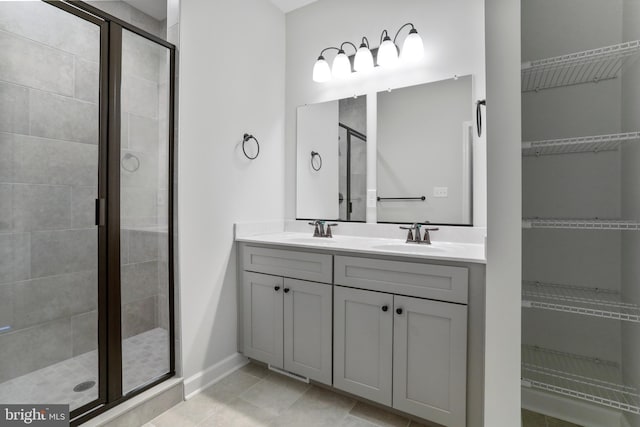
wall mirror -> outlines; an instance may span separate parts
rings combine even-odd
[[[466,76],[377,93],[377,222],[407,223],[420,222],[454,225],[472,225],[472,162],[473,122],[472,76]]]
[[[297,217],[301,219],[319,218],[345,221],[362,222],[366,221],[366,127],[367,117],[366,96],[358,96],[316,104],[301,106],[297,110]]]

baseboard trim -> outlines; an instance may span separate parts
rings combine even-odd
[[[184,381],[184,388],[185,400],[189,399],[199,392],[217,382],[228,375],[250,362],[246,357],[239,353],[235,353],[230,356],[211,366],[191,376]]]
[[[627,427],[626,419],[620,411],[598,405],[580,401],[559,395],[533,389],[526,387],[522,387],[522,408],[577,424],[586,427],[599,427],[604,426],[619,427]]]

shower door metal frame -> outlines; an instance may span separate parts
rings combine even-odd
[[[338,127],[345,129],[347,138],[346,145],[346,203],[347,201],[346,210],[346,222],[358,222],[363,223],[367,220],[362,220],[352,221],[351,218],[352,209],[351,192],[351,150],[352,136],[355,136],[356,138],[362,140],[366,145],[367,139],[366,135],[344,124],[339,122]]]
[[[174,175],[176,46],[160,38],[79,0],[40,0],[100,27],[99,108],[99,138],[98,199],[107,203],[103,219],[97,202],[96,206],[96,224],[98,228],[98,369],[98,399],[71,411],[71,425],[78,425],[147,390],[175,375],[175,342],[174,231]],[[141,386],[124,395],[122,388],[121,279],[120,244],[120,184],[122,37],[123,29],[167,48],[169,52],[168,153],[168,292],[169,314],[169,371],[152,382]]]

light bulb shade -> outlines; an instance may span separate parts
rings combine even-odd
[[[370,50],[363,43],[357,51],[355,56],[354,63],[354,67],[355,71],[362,72],[370,70],[374,68],[373,56]]]
[[[351,73],[351,64],[349,59],[343,50],[340,50],[338,54],[334,59],[331,72],[334,78],[338,79],[348,77]]]
[[[330,67],[328,63],[324,58],[325,57],[320,56],[314,65],[313,72],[313,80],[320,83],[325,82],[331,79],[331,71]]]
[[[410,62],[414,62],[418,61],[424,57],[424,47],[422,39],[415,29],[412,29],[409,34],[404,41],[400,57],[404,61]]]
[[[377,57],[377,64],[382,67],[391,67],[397,64],[398,60],[398,54],[397,47],[389,37],[385,37],[384,41],[383,41],[378,50]]]

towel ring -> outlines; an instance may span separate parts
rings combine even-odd
[[[478,137],[481,137],[483,128],[481,106],[486,106],[486,100],[478,100],[476,103],[476,119],[477,131]]]
[[[121,165],[124,170],[131,173],[135,172],[139,169],[140,165],[140,161],[138,157],[135,155],[130,153],[126,153],[123,157],[121,161]],[[132,159],[135,161],[135,164],[130,167],[128,167],[126,161]]]
[[[244,154],[248,159],[253,160],[257,158],[259,154],[260,150],[260,146],[258,140],[252,135],[245,133],[243,137],[242,148]],[[248,155],[245,146],[245,144],[252,139],[255,141],[257,149],[256,155],[252,157]]]
[[[314,171],[319,171],[322,167],[322,159],[321,155],[317,152],[313,151],[311,151],[311,161],[310,161],[312,169],[316,170]],[[314,164],[314,158],[317,156],[319,160],[319,164],[317,168],[316,167]]]

